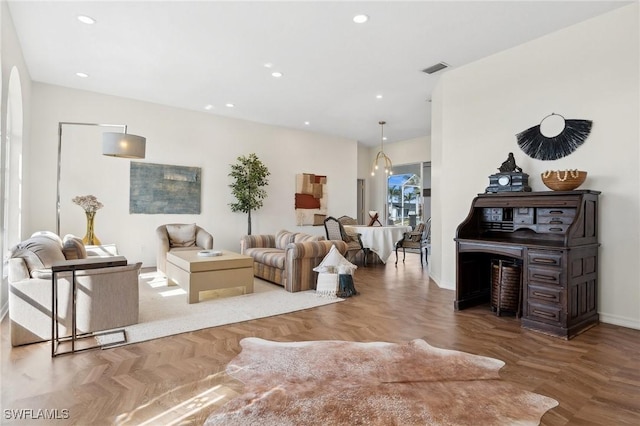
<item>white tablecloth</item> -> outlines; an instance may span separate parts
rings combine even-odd
[[[390,255],[394,252],[396,242],[402,239],[405,232],[411,232],[411,226],[364,226],[344,225],[345,231],[360,233],[363,244],[365,247],[376,253],[383,263],[386,263]]]

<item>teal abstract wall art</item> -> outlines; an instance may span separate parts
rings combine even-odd
[[[130,166],[130,204],[129,213],[134,214],[201,214],[201,168],[138,162],[131,161]]]

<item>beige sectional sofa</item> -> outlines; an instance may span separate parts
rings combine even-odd
[[[292,292],[315,289],[317,277],[317,273],[312,270],[322,261],[333,245],[344,255],[348,246],[342,241],[325,240],[324,236],[290,232],[283,230],[274,235],[246,235],[241,240],[241,252],[254,258],[254,275],[258,277],[283,286],[287,291]]]
[[[51,339],[52,284],[50,267],[52,262],[85,258],[86,252],[80,239],[70,236],[65,237],[64,243],[56,234],[41,231],[10,249],[8,266],[9,292],[9,309],[12,347]],[[138,279],[141,263],[136,263],[125,266],[102,268],[76,272],[77,294],[77,329],[79,333],[107,330],[138,323],[139,297]],[[61,337],[71,334],[71,273],[59,273],[58,278],[58,311]]]

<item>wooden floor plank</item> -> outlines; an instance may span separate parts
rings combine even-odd
[[[356,270],[355,285],[360,294],[343,302],[289,314],[207,329],[117,348],[90,351],[51,359],[49,342],[11,349],[8,317],[1,324],[2,409],[69,409],[70,418],[55,424],[136,425],[202,424],[210,412],[241,392],[243,385],[224,373],[227,363],[240,352],[240,340],[250,336],[279,341],[318,340],[381,341],[401,343],[420,338],[434,346],[502,359],[507,364],[500,372],[501,378],[522,388],[557,399],[561,403],[542,418],[542,425],[640,425],[640,331],[605,324],[601,324],[568,341],[521,329],[519,320],[512,316],[497,317],[486,305],[457,312],[453,309],[454,291],[441,289],[429,280],[427,270],[420,267],[418,255],[407,253],[406,264],[375,264]],[[3,424],[30,424],[34,422],[15,422],[4,418]]]

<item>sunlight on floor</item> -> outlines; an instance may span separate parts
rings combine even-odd
[[[150,281],[145,284],[149,285],[152,288],[168,287],[168,284],[166,280],[164,279],[160,280],[158,280]]]
[[[151,272],[148,272],[142,273],[138,276],[143,279],[154,279],[152,280],[159,279],[166,279],[162,273],[155,271]]]
[[[168,297],[179,296],[187,294],[185,290],[181,288],[171,290],[163,291],[159,293],[162,297]]]
[[[128,413],[124,413],[116,417],[114,424],[123,425],[153,426],[158,425],[180,425],[185,424],[185,420],[203,410],[208,409],[207,413],[222,406],[229,400],[238,396],[238,392],[225,384],[219,384],[220,380],[225,380],[225,374],[215,374],[196,382],[174,388],[149,402],[140,406]],[[188,388],[189,389],[209,381],[219,382],[216,384],[211,383],[211,387],[190,398]],[[188,397],[181,402],[174,401],[175,397]]]
[[[182,420],[211,405],[223,399],[225,395],[219,395],[215,392],[222,386],[218,385],[213,388],[206,391],[175,406],[140,424],[140,426],[163,424],[168,426],[179,424]],[[173,417],[177,415],[179,417]]]

